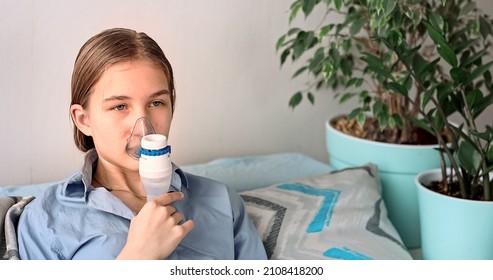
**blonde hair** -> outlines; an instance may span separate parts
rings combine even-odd
[[[172,107],[172,112],[174,111],[175,99],[175,93],[173,73],[171,66],[163,51],[154,40],[144,33],[122,28],[112,28],[104,31],[90,38],[81,48],[75,61],[72,75],[71,90],[71,105],[75,104],[79,104],[85,109],[94,86],[107,68],[117,63],[123,62],[135,59],[147,59],[155,63],[162,68],[168,80]],[[95,147],[92,137],[84,135],[74,124],[74,140],[78,149],[85,152]]]

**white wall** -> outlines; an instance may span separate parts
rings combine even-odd
[[[26,184],[52,181],[67,177],[80,165],[82,155],[75,147],[72,140],[72,129],[68,111],[70,100],[70,78],[74,59],[80,47],[91,36],[109,27],[126,27],[146,32],[161,45],[174,67],[177,89],[177,107],[169,140],[173,148],[173,160],[179,165],[203,162],[220,157],[268,154],[287,151],[301,152],[326,162],[324,121],[330,115],[346,111],[351,104],[341,107],[326,93],[317,94],[315,107],[306,102],[293,111],[287,105],[290,95],[303,86],[303,81],[290,78],[296,67],[288,65],[280,69],[278,56],[274,47],[278,37],[288,29],[288,11],[292,0],[158,0],[154,1],[108,0],[70,1],[0,0],[0,185]]]

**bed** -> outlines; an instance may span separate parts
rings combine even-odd
[[[269,259],[276,260],[336,259],[355,260],[375,259],[380,260],[400,259],[409,260],[413,257],[406,248],[397,232],[387,216],[387,211],[382,198],[377,166],[371,163],[359,167],[340,170],[335,170],[331,166],[300,153],[278,153],[269,155],[221,158],[205,163],[181,166],[184,171],[220,181],[237,191],[244,200],[249,214],[262,240]],[[0,229],[1,240],[0,253],[4,259],[15,259],[15,239],[12,235],[15,231],[16,220],[22,212],[23,206],[27,204],[53,182],[20,186],[8,186],[0,187]]]

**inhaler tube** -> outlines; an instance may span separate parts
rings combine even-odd
[[[143,186],[147,194],[147,201],[151,200],[157,196],[168,192],[170,186],[172,174],[172,165],[170,155],[170,146],[167,145],[167,140],[166,136],[159,134],[150,134],[143,137],[141,143],[141,147],[138,152],[139,158],[139,172]]]

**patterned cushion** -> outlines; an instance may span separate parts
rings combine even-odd
[[[273,185],[268,187],[246,191],[240,193],[245,202],[247,210],[263,241],[269,258],[276,259],[412,259],[387,216],[387,211],[381,196],[381,187],[376,166],[371,164],[356,168],[352,168]]]

